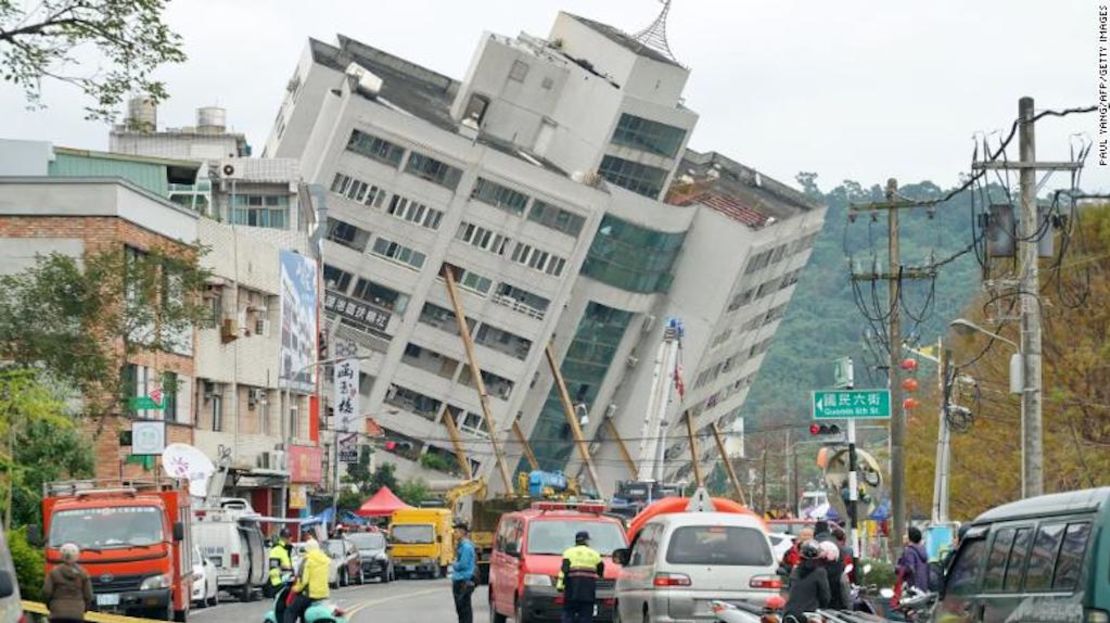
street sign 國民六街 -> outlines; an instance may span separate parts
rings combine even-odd
[[[890,391],[886,389],[861,389],[859,390],[817,390],[812,392],[812,412],[814,420],[833,419],[887,419],[891,417],[891,408]]]

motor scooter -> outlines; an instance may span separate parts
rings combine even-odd
[[[321,600],[314,603],[306,610],[301,620],[305,623],[349,623],[343,610],[325,600]],[[273,608],[266,613],[263,623],[282,623],[286,607],[286,600],[293,584],[291,574],[284,574],[282,586],[278,590],[274,599]]]

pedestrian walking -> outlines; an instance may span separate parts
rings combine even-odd
[[[92,605],[94,597],[89,576],[77,563],[80,553],[78,546],[72,543],[66,543],[60,549],[62,563],[58,565],[45,577],[43,591],[44,599],[49,611],[49,620],[53,623],[63,623],[83,621],[85,614]]]
[[[596,587],[598,579],[604,576],[604,563],[600,554],[589,546],[590,535],[585,531],[578,531],[575,536],[575,546],[564,551],[556,588],[564,594],[564,605],[561,623],[592,623],[596,599]]]
[[[923,592],[929,592],[929,578],[928,555],[922,543],[923,536],[921,530],[912,526],[907,529],[907,538],[903,552],[897,563],[896,569],[899,580],[899,585],[906,584],[913,586]]]
[[[790,589],[784,611],[784,623],[806,623],[806,614],[828,606],[830,601],[830,589],[826,568],[820,563],[821,549],[817,541],[809,540],[801,544],[800,551],[801,561],[794,569],[791,575]]]
[[[474,546],[469,537],[469,526],[463,522],[456,522],[454,526],[454,535],[456,543],[456,553],[451,575],[452,583],[452,592],[458,623],[473,623],[472,595],[476,586],[475,576],[476,572],[476,555]]]
[[[328,555],[321,551],[319,543],[310,537],[305,543],[304,548],[305,552],[298,578],[291,589],[295,595],[285,611],[283,617],[283,623],[294,623],[301,618],[310,606],[316,602],[327,599],[330,594],[330,589],[328,579],[331,561]]]

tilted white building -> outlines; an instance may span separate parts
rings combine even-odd
[[[822,223],[825,210],[797,192],[723,156],[686,149],[698,117],[681,100],[689,71],[671,58],[610,26],[561,12],[548,37],[483,35],[462,83],[341,35],[337,47],[311,39],[294,73],[263,156],[300,159],[304,180],[330,188],[324,257],[328,315],[336,340],[355,342],[363,355],[362,410],[382,425],[393,445],[401,476],[451,468],[455,455],[443,418],[452,417],[464,434],[464,450],[496,488],[500,488],[476,394],[440,272],[445,263],[457,273],[498,432],[511,458],[510,470],[528,469],[511,427],[517,421],[544,469],[579,470],[570,431],[545,361],[544,347],[551,342],[573,402],[590,414],[585,430],[605,494],[632,475],[612,432],[635,454],[652,379],[652,360],[667,317],[679,317],[687,329],[682,354],[688,394],[674,412],[689,408],[700,431],[713,421],[732,422],[746,395]],[[685,478],[690,462],[681,445],[670,445],[671,477]]]

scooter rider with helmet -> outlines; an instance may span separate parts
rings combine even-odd
[[[269,549],[269,581],[264,590],[266,597],[273,597],[280,588],[283,582],[283,574],[292,573],[293,568],[291,556],[292,546],[289,541],[291,536],[289,529],[281,528],[277,542]]]

